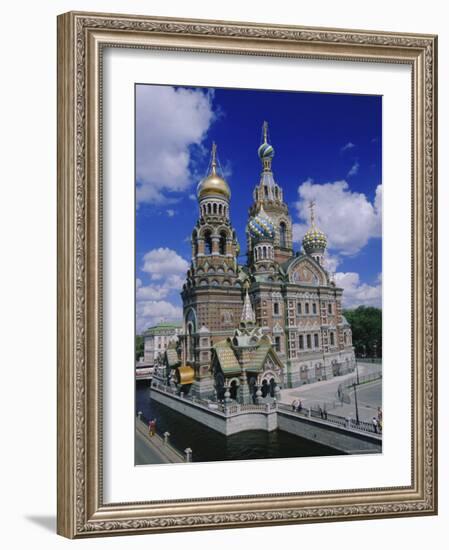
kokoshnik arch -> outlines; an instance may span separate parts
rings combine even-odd
[[[328,379],[355,370],[355,360],[350,326],[342,314],[342,289],[337,287],[326,267],[325,254],[327,238],[315,223],[314,204],[310,204],[310,226],[303,239],[303,252],[294,252],[292,244],[292,222],[287,204],[283,201],[283,190],[274,177],[272,165],[275,152],[268,135],[268,125],[265,121],[263,128],[263,139],[257,152],[263,166],[259,182],[254,189],[246,230],[247,242],[247,261],[245,265],[238,263],[240,248],[231,220],[231,190],[219,168],[216,144],[212,145],[209,173],[198,185],[197,192],[199,215],[191,236],[192,259],[181,294],[183,305],[184,329],[177,342],[171,344],[163,356],[167,379],[174,381],[183,392],[207,399],[234,399],[241,403],[250,403],[277,396],[280,389]]]

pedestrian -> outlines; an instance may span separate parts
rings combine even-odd
[[[327,411],[326,407],[324,407],[323,414],[323,418],[327,420]]]
[[[322,410],[321,406],[319,406],[319,413],[321,418],[323,419],[324,415],[323,412],[323,408]]]
[[[376,417],[373,417],[372,420],[372,422],[375,434],[376,433],[378,433],[378,421]]]
[[[149,423],[149,436],[152,437],[155,435],[156,429],[156,419],[152,419]]]
[[[300,400],[298,404],[297,411],[300,412],[301,412],[303,407],[302,405],[302,401]]]
[[[292,410],[293,412],[297,410],[298,402],[295,398],[292,403]]]
[[[148,433],[151,438],[152,435],[152,421],[151,419],[148,423]]]

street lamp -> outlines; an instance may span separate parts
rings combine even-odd
[[[356,384],[355,382],[351,385],[353,386],[355,403],[356,415],[356,422],[358,426],[359,424],[359,417],[358,404],[357,397]]]

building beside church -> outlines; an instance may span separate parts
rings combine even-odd
[[[153,366],[159,354],[163,354],[171,342],[177,341],[179,335],[182,331],[182,324],[161,322],[156,325],[149,328],[144,332],[144,349],[143,364],[150,366]]]
[[[172,344],[165,355],[168,374],[183,390],[199,397],[213,399],[234,399],[241,403],[259,402],[267,397],[275,397],[280,389],[328,379],[353,370],[355,363],[350,326],[342,314],[342,289],[335,285],[325,263],[326,236],[317,226],[312,203],[310,226],[303,239],[303,251],[294,252],[292,240],[292,222],[287,205],[284,201],[282,187],[276,182],[272,168],[274,149],[268,139],[268,125],[264,122],[262,143],[257,151],[262,167],[259,183],[255,186],[246,230],[247,262],[241,265],[238,260],[240,248],[231,220],[231,189],[219,171],[215,144],[213,143],[209,173],[197,186],[198,218],[192,233],[192,260],[182,292],[184,332],[179,337],[179,345]]]

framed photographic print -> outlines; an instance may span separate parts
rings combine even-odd
[[[58,533],[73,538],[91,536],[435,514],[437,510],[436,409],[436,36],[71,12],[58,18]]]

